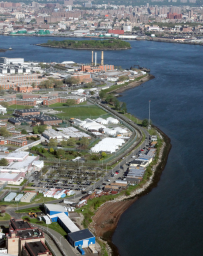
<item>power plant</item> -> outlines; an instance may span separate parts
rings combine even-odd
[[[97,52],[95,52],[95,62],[94,59],[94,51],[92,51],[92,58],[91,63],[93,67],[93,65],[97,66]],[[101,51],[101,65],[104,65],[104,53],[105,52]]]

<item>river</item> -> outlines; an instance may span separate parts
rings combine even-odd
[[[157,186],[147,195],[142,197],[136,202],[123,214],[113,237],[113,242],[118,248],[121,256],[183,256],[199,256],[203,254],[203,169],[201,160],[202,156],[203,137],[201,133],[203,126],[203,91],[202,87],[203,75],[203,47],[199,46],[141,41],[131,41],[132,49],[120,51],[109,51],[104,53],[104,62],[127,68],[135,64],[149,68],[156,78],[138,87],[125,92],[120,100],[125,101],[129,112],[142,119],[148,117],[148,103],[151,99],[151,116],[152,122],[165,132],[171,139],[172,147],[166,167]],[[59,62],[67,60],[88,64],[91,60],[91,51],[58,49],[38,47],[33,44],[45,42],[50,38],[34,37],[12,37],[0,36],[0,48],[12,47],[14,51],[9,51],[5,53],[0,53],[0,56],[13,57],[23,57],[28,61],[54,61]],[[54,38],[62,41],[65,38]],[[101,60],[98,52],[98,62]]]

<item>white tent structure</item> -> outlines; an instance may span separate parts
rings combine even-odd
[[[104,131],[104,133],[110,136],[116,136],[117,132],[117,131],[109,128],[105,128]]]
[[[100,142],[93,147],[92,146],[91,151],[94,153],[98,153],[103,151],[106,152],[112,153],[116,152],[123,143],[124,145],[125,141],[124,139],[112,138],[107,137],[107,138],[102,139]]]
[[[114,129],[117,133],[121,134],[125,134],[129,132],[127,130],[120,127],[115,127]]]
[[[109,123],[114,124],[118,124],[119,122],[119,120],[111,117],[108,117],[107,120]]]
[[[95,121],[98,123],[105,125],[109,124],[108,123],[108,121],[102,118],[97,118]]]

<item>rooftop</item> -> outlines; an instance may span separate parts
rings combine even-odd
[[[14,230],[19,229],[30,229],[31,227],[28,223],[23,220],[19,220],[11,219],[10,222],[11,220],[11,224]]]
[[[78,231],[71,233],[68,234],[68,235],[74,242],[86,239],[93,237],[95,236],[88,230],[90,229],[85,229],[83,230]]]
[[[30,254],[30,255],[35,256],[46,253],[48,250],[45,246],[41,241],[37,241],[39,242],[30,242],[25,244],[26,249],[27,249]]]

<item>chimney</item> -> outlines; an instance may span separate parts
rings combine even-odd
[[[101,65],[104,65],[104,54],[102,50],[101,55]]]
[[[95,67],[97,64],[97,52],[95,52]]]
[[[92,66],[94,63],[94,51],[92,51]]]

